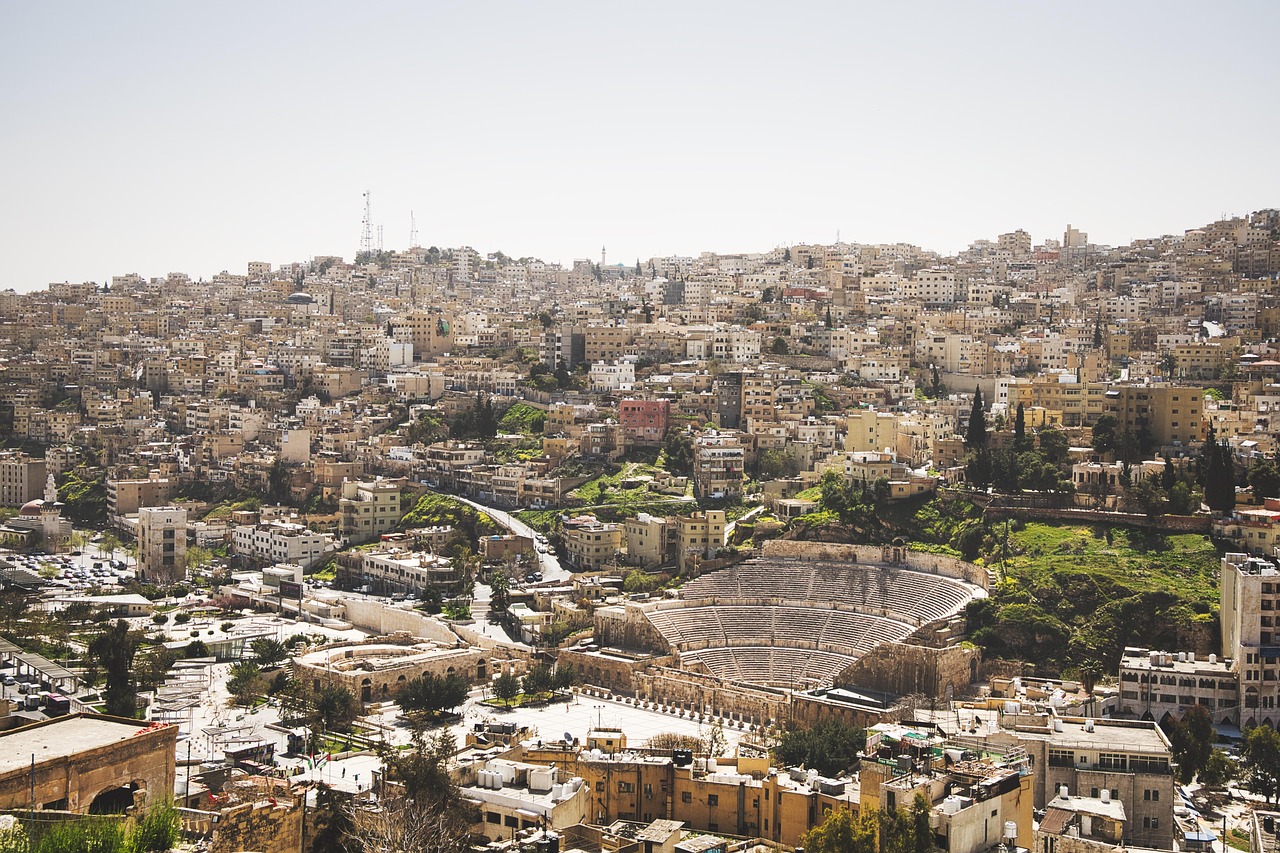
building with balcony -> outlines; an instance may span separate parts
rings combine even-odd
[[[694,494],[699,500],[712,499],[736,500],[742,497],[745,456],[745,450],[736,436],[719,433],[697,436],[694,442]]]

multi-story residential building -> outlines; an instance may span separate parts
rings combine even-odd
[[[669,426],[671,405],[669,400],[655,400],[625,399],[619,402],[619,423],[633,442],[641,444],[658,444],[662,442]]]
[[[1104,413],[1116,417],[1119,431],[1148,429],[1157,446],[1185,446],[1203,439],[1203,389],[1186,386],[1153,385],[1114,385],[1105,393]]]
[[[668,532],[669,524],[666,518],[657,517],[641,512],[635,517],[626,519],[623,523],[628,564],[649,568],[666,562],[668,551]]]
[[[726,513],[722,510],[707,510],[676,518],[676,550],[677,564],[681,572],[685,571],[698,560],[713,558],[718,550],[726,545]]]
[[[1105,790],[1111,800],[1123,802],[1130,832],[1125,842],[1137,846],[1168,850],[1173,842],[1173,811],[1175,803],[1175,768],[1169,741],[1156,722],[1075,717],[1019,715],[1014,730],[977,728],[975,735],[983,743],[1005,748],[1023,747],[1034,771],[1034,807],[1042,810],[1066,788],[1068,793],[1099,798]]]
[[[144,507],[139,509],[137,530],[139,568],[141,576],[151,583],[166,585],[179,581],[185,576],[187,540],[186,528],[187,512],[185,508],[172,506]]]
[[[734,500],[742,497],[745,451],[737,436],[718,433],[698,436],[694,442],[694,493],[698,499],[719,499]]]
[[[562,536],[569,565],[579,569],[597,570],[611,564],[614,558],[622,549],[622,529],[618,524],[600,522],[593,516],[582,516],[565,521]]]
[[[635,381],[635,362],[628,360],[613,362],[600,361],[591,363],[588,375],[590,390],[597,393],[609,393],[630,390]]]
[[[46,460],[42,459],[34,459],[25,453],[16,451],[7,451],[0,454],[0,505],[11,507],[20,507],[30,501],[41,498],[47,478]]]
[[[236,554],[263,564],[285,563],[300,566],[306,569],[335,549],[336,544],[332,535],[309,530],[305,525],[279,520],[274,520],[253,525],[240,525],[233,530],[232,539]]]
[[[347,482],[342,484],[342,493],[339,500],[340,530],[342,536],[352,542],[364,542],[394,529],[401,516],[400,501],[400,488],[395,482],[381,480],[370,482]]]
[[[1216,654],[1198,655],[1194,652],[1164,652],[1128,646],[1123,652],[1119,666],[1120,694],[1117,710],[1118,714],[1164,723],[1166,718],[1181,719],[1195,704],[1204,707],[1216,723],[1233,726],[1238,725],[1239,707],[1238,683],[1229,661],[1219,661]]]
[[[440,311],[418,310],[403,315],[392,322],[392,337],[399,342],[411,343],[413,347],[412,357],[416,362],[451,351],[454,345],[454,331],[451,319]]]
[[[1239,724],[1242,728],[1257,725],[1275,725],[1280,719],[1276,701],[1280,690],[1280,571],[1272,560],[1240,553],[1229,553],[1223,557],[1221,565],[1220,616],[1222,651],[1231,661],[1238,683]]]
[[[124,480],[108,479],[107,484],[107,505],[108,515],[112,517],[136,514],[140,508],[148,506],[161,506],[167,504],[177,491],[177,482],[154,471],[146,479],[134,479]]]
[[[846,427],[845,450],[852,452],[879,452],[897,447],[898,417],[894,413],[877,411],[872,409],[860,409],[848,412],[845,419]]]
[[[380,593],[404,593],[417,594],[429,588],[447,589],[461,579],[460,572],[449,558],[425,552],[412,552],[393,550],[363,552],[358,563],[358,576],[345,575],[348,586],[369,586],[371,590]]]

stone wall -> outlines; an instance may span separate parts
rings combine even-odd
[[[1015,506],[1002,506],[992,503],[986,510],[986,516],[992,519],[1008,517],[1012,518],[1053,520],[1071,523],[1096,523],[1131,526],[1158,531],[1189,533],[1211,533],[1213,519],[1209,516],[1195,516],[1167,515],[1149,516],[1137,513],[1126,513],[1087,509]]]
[[[343,598],[346,620],[355,626],[382,635],[400,632],[454,646],[459,642],[458,636],[440,621],[431,616],[418,611],[371,600],[350,598]]]
[[[492,673],[487,658],[480,650],[466,647],[450,649],[421,649],[411,643],[413,639],[407,635],[394,635],[389,638],[372,639],[361,642],[342,642],[319,647],[292,662],[295,677],[312,680],[313,684],[339,684],[366,701],[380,701],[391,697],[408,681],[425,673],[437,675],[458,674],[470,682],[488,679]],[[348,658],[360,659],[362,647],[385,647],[389,645],[401,646],[419,654],[409,654],[401,661],[393,657],[371,660],[368,668],[358,665],[348,667]],[[311,658],[321,652],[334,653],[334,666]]]
[[[763,543],[762,553],[764,557],[803,559],[816,561],[855,562],[876,565],[892,565],[922,572],[937,574],[962,580],[985,589],[989,589],[990,575],[986,569],[950,556],[913,551],[909,547],[890,545],[858,545],[838,543],[820,543],[794,540],[774,539]]]
[[[211,853],[240,853],[245,850],[260,853],[298,853],[302,848],[303,801],[300,795],[297,799],[277,799],[275,804],[269,801],[242,804],[222,810],[214,826],[209,849]]]
[[[641,649],[664,653],[670,649],[667,641],[645,616],[646,612],[658,608],[658,602],[628,602],[624,605],[597,609],[595,616],[595,637],[602,646],[626,649]],[[688,606],[681,602],[675,602],[671,606]]]
[[[919,694],[941,698],[961,692],[978,677],[981,658],[980,652],[977,648],[955,646],[944,648],[932,648],[904,643],[892,643],[878,646],[838,675],[834,681],[837,686],[862,687],[878,691],[900,695]]]
[[[559,652],[558,665],[572,665],[583,683],[599,686],[624,695],[636,695],[635,676],[646,668],[657,665],[669,665],[673,659],[667,656],[659,657],[646,656],[631,658],[618,655],[579,651],[571,649]]]
[[[712,676],[663,666],[654,666],[633,676],[636,697],[651,703],[695,713],[717,713],[724,717],[756,725],[786,719],[788,701],[786,693],[753,685],[724,681]]]

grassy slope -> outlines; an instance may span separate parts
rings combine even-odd
[[[1004,525],[993,525],[995,544],[987,561],[1002,575],[992,600],[972,621],[973,638],[993,654],[1021,657],[1054,670],[1072,668],[1093,660],[1111,672],[1124,646],[1135,645],[1172,649],[1216,650],[1218,586],[1217,582],[1218,552],[1208,537],[1196,534],[1163,535],[1131,528],[1110,528],[1110,542],[1105,527],[1030,523],[1020,530],[1009,527],[1009,559],[1002,562]]]

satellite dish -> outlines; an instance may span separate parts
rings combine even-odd
[[[573,738],[570,732],[564,732],[564,741],[567,743],[572,743]]]

